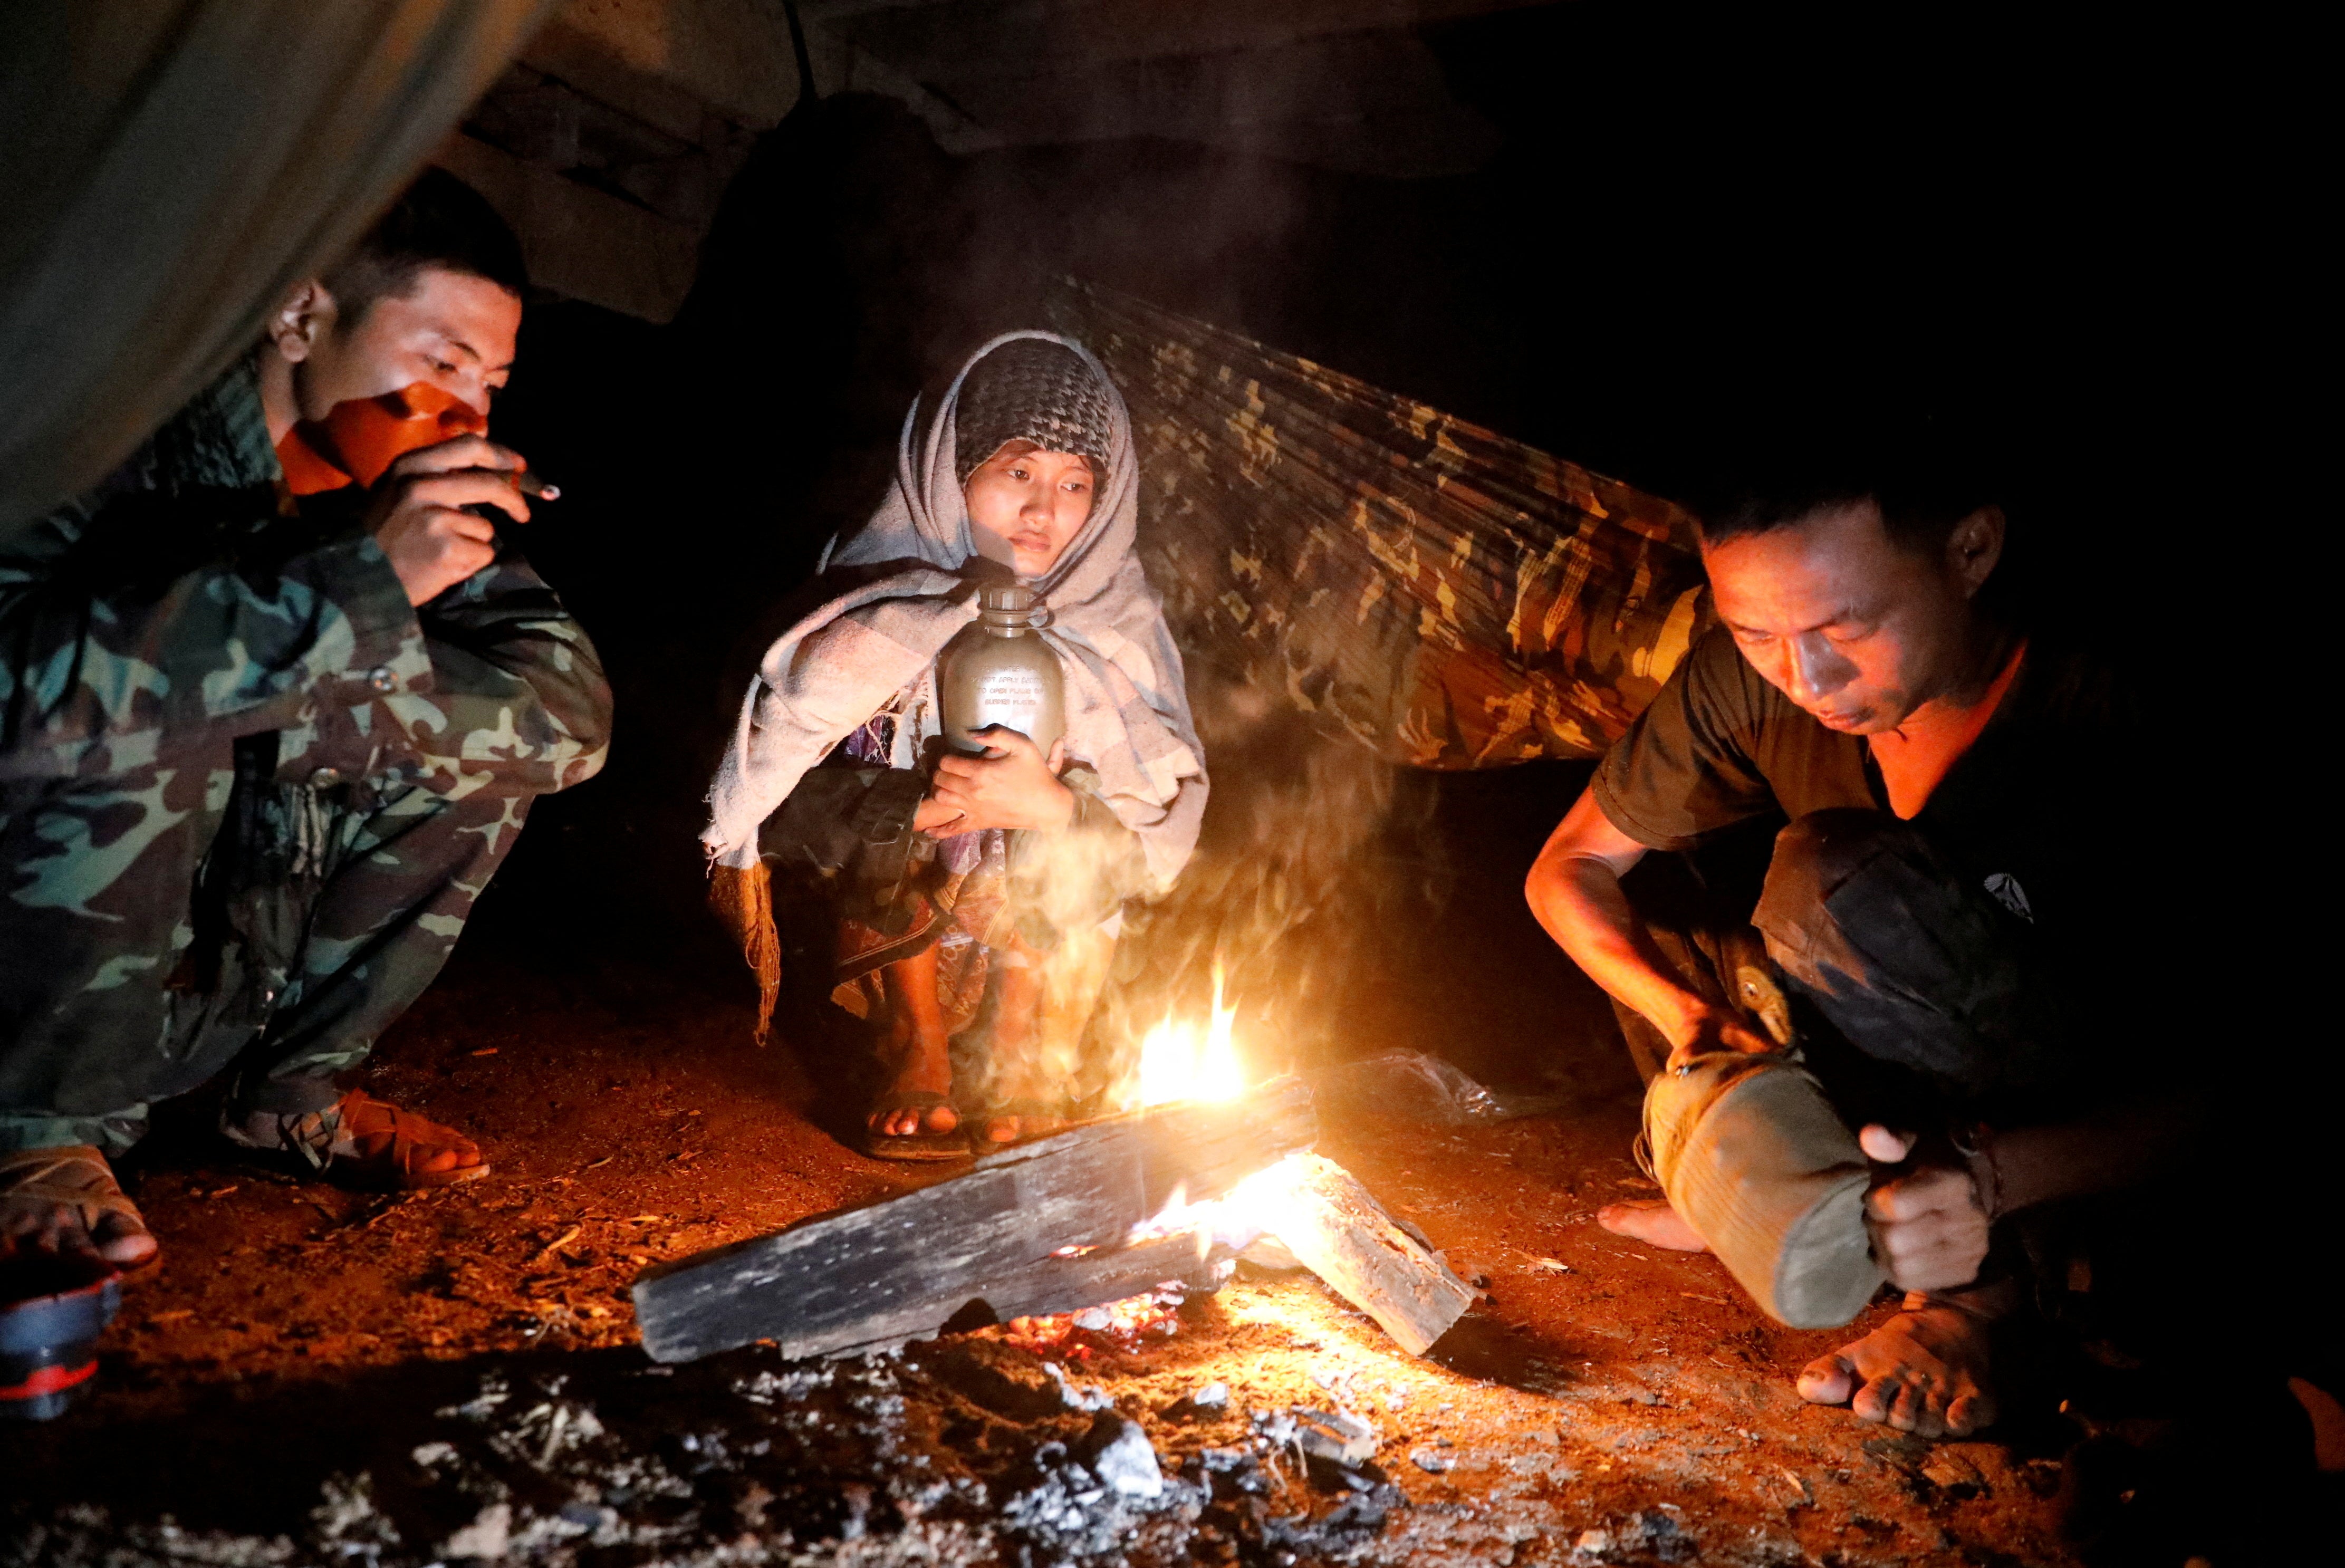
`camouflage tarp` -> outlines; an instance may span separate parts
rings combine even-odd
[[[1143,478],[1141,551],[1188,655],[1286,698],[1405,764],[1447,770],[1599,754],[1645,705],[1711,619],[1689,514],[1671,503],[1334,370],[1121,294],[1070,281],[1060,301],[1069,323],[1101,357],[1123,390],[1135,421]]]

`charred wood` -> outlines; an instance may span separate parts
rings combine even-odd
[[[982,1158],[969,1173],[909,1194],[835,1213],[647,1271],[633,1289],[645,1348],[656,1361],[679,1361],[769,1339],[788,1357],[839,1356],[929,1336],[980,1301],[998,1319],[1070,1310],[1132,1296],[1168,1280],[1204,1284],[1197,1240],[1185,1233],[1131,1247],[1127,1238],[1176,1199],[1203,1202],[1316,1140],[1316,1120],[1305,1086],[1281,1077],[1231,1103],[1178,1105],[1102,1121]]]
[[[1316,1154],[1298,1153],[1246,1182],[1244,1196],[1250,1217],[1277,1237],[1298,1260],[1377,1322],[1411,1355],[1423,1354],[1471,1305],[1475,1294],[1436,1257],[1394,1220],[1355,1176]]]

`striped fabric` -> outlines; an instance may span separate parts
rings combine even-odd
[[[1284,698],[1398,763],[1445,770],[1599,754],[1650,701],[1711,618],[1690,515],[1670,502],[1315,363],[1106,289],[1066,279],[1054,309],[1107,366],[1131,410],[1142,474],[1140,552],[1184,653]]]

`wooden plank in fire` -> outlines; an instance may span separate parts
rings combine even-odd
[[[1251,1219],[1268,1228],[1302,1262],[1348,1300],[1373,1318],[1410,1355],[1422,1355],[1467,1311],[1475,1293],[1427,1249],[1397,1225],[1363,1184],[1341,1167],[1313,1153],[1294,1155],[1247,1183],[1243,1198]]]
[[[1220,1197],[1245,1177],[1315,1143],[1318,1128],[1306,1086],[1284,1077],[1230,1102],[1171,1106],[1095,1123],[981,1158],[969,1173],[910,1193],[830,1214],[647,1271],[633,1289],[645,1348],[658,1361],[681,1361],[770,1338],[790,1358],[854,1353],[929,1335],[980,1300],[999,1318],[1071,1310],[1136,1295],[1164,1280],[1190,1278],[1200,1264],[1192,1235],[1126,1247],[1132,1229],[1160,1214],[1178,1193],[1192,1203]]]

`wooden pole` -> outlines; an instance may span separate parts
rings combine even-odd
[[[1421,1355],[1467,1310],[1475,1293],[1395,1221],[1356,1179],[1329,1159],[1298,1152],[1245,1181],[1234,1196],[1248,1214],[1345,1299],[1375,1319],[1410,1355]]]
[[[1307,1087],[1284,1077],[1226,1104],[1181,1104],[1091,1124],[980,1159],[971,1172],[897,1198],[815,1218],[786,1229],[647,1270],[633,1290],[644,1345],[655,1360],[677,1362],[769,1338],[790,1358],[856,1353],[929,1336],[978,1301],[998,1319],[1066,1311],[1130,1297],[1170,1280],[1205,1284],[1196,1239],[1187,1233],[1130,1247],[1132,1229],[1161,1214],[1175,1196],[1204,1202],[1315,1140],[1317,1127]]]

